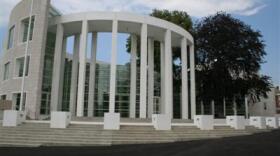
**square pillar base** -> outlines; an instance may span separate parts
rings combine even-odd
[[[194,118],[194,124],[199,128],[202,130],[213,130],[214,128],[214,119],[213,115],[195,115]]]
[[[241,130],[245,129],[245,117],[243,116],[227,116],[226,119],[226,124],[235,129],[243,129]]]
[[[266,117],[266,125],[269,127],[276,128],[280,127],[279,126],[278,118],[276,117]]]
[[[120,128],[120,113],[105,113],[104,116],[104,129],[107,130],[119,130]]]
[[[3,127],[15,127],[19,125],[24,122],[26,117],[25,112],[21,111],[11,110],[5,110],[4,113],[3,120],[3,124],[2,122]]]
[[[250,121],[249,122],[250,126],[253,126],[260,129],[265,129],[266,127],[265,118],[260,116],[256,116],[254,117],[250,117]]]
[[[71,113],[69,112],[53,112],[55,111],[51,112],[51,117],[50,128],[67,128],[70,123],[71,119]]]
[[[152,123],[155,129],[158,130],[171,130],[171,119],[169,115],[161,114],[153,114],[152,117]]]

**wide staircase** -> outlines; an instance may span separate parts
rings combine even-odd
[[[99,125],[90,125],[72,124],[66,129],[50,129],[49,124],[37,123],[27,123],[13,128],[9,128],[0,126],[0,146],[28,146],[32,147],[43,146],[104,146],[124,144],[137,144],[158,143],[162,143],[182,141],[198,140],[203,139],[210,139],[224,137],[230,137],[235,136],[248,135],[256,133],[270,131],[268,130],[259,130],[255,128],[251,127],[247,127],[246,130],[235,130],[227,126],[215,126],[215,130],[203,131],[193,126],[173,126],[171,131],[157,131],[151,126],[121,126],[121,129],[116,131],[108,130],[103,130],[103,126]]]

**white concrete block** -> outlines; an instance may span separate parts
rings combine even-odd
[[[171,119],[169,115],[163,114],[153,114],[152,117],[152,121],[153,125],[156,130],[171,130]]]
[[[104,129],[107,130],[119,130],[120,128],[120,113],[105,113],[104,118]]]
[[[266,117],[266,125],[273,128],[278,128],[279,126],[279,122],[277,117]]]
[[[70,123],[71,119],[71,113],[69,112],[57,112],[53,111],[52,113],[51,111],[51,117],[50,128],[67,128]]]
[[[255,117],[250,117],[250,123],[249,121],[250,126],[253,126],[260,129],[265,129],[266,127],[265,118],[261,116],[253,116]]]
[[[20,124],[24,122],[26,117],[24,112],[20,111],[12,110],[6,110],[4,111],[3,122],[3,127],[15,127]]]
[[[202,130],[213,130],[214,128],[214,119],[213,115],[195,115],[194,118],[194,124],[199,128]]]
[[[226,116],[226,121],[227,125],[228,125],[233,128],[236,129],[245,129],[245,117],[243,116]]]

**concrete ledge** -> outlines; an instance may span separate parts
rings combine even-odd
[[[152,121],[153,125],[156,130],[171,130],[171,119],[169,115],[163,114],[153,114],[152,117]]]
[[[50,128],[67,128],[70,123],[71,119],[71,113],[69,112],[53,112],[55,111],[51,112],[51,115]]]
[[[243,116],[227,116],[226,119],[227,126],[228,125],[231,127],[235,129],[245,129],[245,117]]]
[[[2,122],[3,127],[15,127],[24,122],[26,117],[25,112],[21,111],[11,110],[6,110],[4,111],[3,124]]]
[[[195,115],[194,118],[194,124],[199,128],[202,130],[213,130],[214,128],[214,119],[213,115]]]
[[[279,126],[279,122],[277,117],[266,117],[266,125],[273,128],[278,128]]]
[[[104,129],[107,130],[119,130],[120,128],[120,113],[105,113],[104,116]]]
[[[266,127],[265,118],[260,116],[256,116],[254,117],[250,117],[250,120],[249,125],[252,126],[253,126],[260,129],[266,129]]]

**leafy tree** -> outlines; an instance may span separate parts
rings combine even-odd
[[[196,51],[197,57],[197,63],[200,69],[197,73],[197,81],[198,95],[200,99],[216,99],[214,98],[241,96],[250,95],[256,99],[257,99],[261,96],[267,96],[266,92],[270,90],[271,85],[269,77],[258,74],[266,52],[264,50],[265,45],[260,32],[254,30],[248,25],[228,14],[220,12],[213,16],[206,17],[196,25],[195,30]]]
[[[150,14],[151,16],[159,18],[173,23],[180,26],[186,30],[189,31],[193,30],[192,29],[192,25],[193,25],[192,21],[190,17],[187,13],[188,12],[178,11],[160,10],[154,9],[152,13]]]

